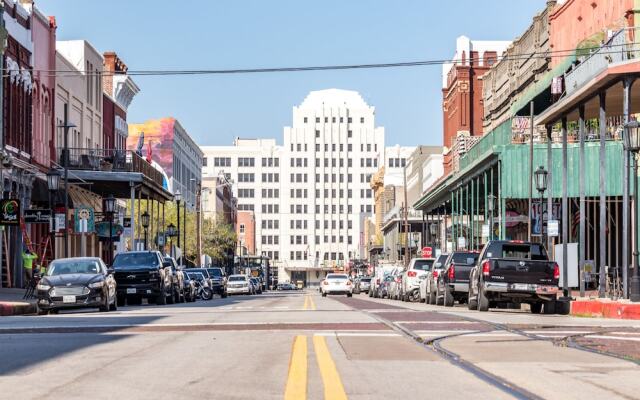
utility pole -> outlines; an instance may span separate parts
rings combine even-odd
[[[64,254],[65,258],[68,258],[68,213],[69,209],[68,198],[68,177],[69,155],[69,149],[68,136],[69,128],[75,128],[75,124],[69,124],[68,117],[68,104],[65,103],[63,109],[63,119],[64,117],[63,125],[57,126],[64,129],[63,148],[63,157],[64,179],[64,221],[65,219],[64,228]]]
[[[407,180],[406,171],[408,162],[407,164],[406,162],[403,170],[404,172],[404,205],[403,209],[404,213],[404,234],[405,238],[404,249],[404,261],[405,269],[409,265],[408,252],[409,254],[408,247],[408,233],[409,229],[408,220],[408,211],[407,188]]]
[[[202,245],[201,222],[201,202],[202,186],[201,182],[197,182],[196,203],[196,227],[197,233],[196,231],[197,239],[196,237],[197,243],[197,263],[202,267]]]
[[[534,127],[534,103],[533,99],[530,103],[530,135],[529,158],[529,181],[528,216],[528,241],[531,242],[532,238],[532,229],[531,214],[533,203],[533,194],[532,190],[533,184],[533,161],[534,149],[533,145]]]

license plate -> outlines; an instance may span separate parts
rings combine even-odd
[[[134,288],[127,288],[126,291],[127,294],[136,294],[136,289]]]
[[[63,296],[63,303],[75,303],[76,301],[76,296]]]
[[[525,284],[513,284],[512,287],[513,291],[514,290],[526,291],[529,290],[529,286]]]

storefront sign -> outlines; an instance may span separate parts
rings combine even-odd
[[[65,214],[63,213],[56,213],[55,216],[55,231],[57,232],[65,229]]]
[[[559,236],[559,221],[557,220],[549,220],[547,224],[547,232],[549,237],[555,237]]]
[[[28,210],[24,210],[24,215],[23,213],[25,223],[46,224],[50,223],[51,215],[51,210],[47,209],[32,209]]]
[[[86,206],[79,206],[75,208],[74,219],[74,228],[75,232],[80,233],[89,233],[94,232],[95,228],[95,219],[94,212],[93,208]]]
[[[4,200],[0,200],[0,225],[5,226],[14,226],[19,225],[20,211],[20,204],[19,200],[15,199],[8,199]]]
[[[481,236],[484,238],[488,238],[489,236],[490,231],[489,228],[489,224],[483,224],[482,227],[482,232]]]
[[[463,249],[467,248],[466,247],[466,238],[463,236],[457,238],[458,246],[458,248]]]

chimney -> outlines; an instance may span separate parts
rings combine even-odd
[[[104,62],[103,85],[103,91],[109,95],[113,97],[113,75],[116,70],[116,62],[117,56],[115,52],[106,52],[102,55],[104,56]]]

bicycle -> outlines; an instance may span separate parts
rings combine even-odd
[[[605,287],[605,291],[613,301],[624,297],[623,289],[618,266],[610,267],[605,265],[605,272],[606,278]]]
[[[33,272],[32,276],[27,285],[25,289],[25,294],[23,295],[23,299],[27,300],[28,299],[36,298],[36,289],[38,284],[40,280],[40,274],[37,272]]]

